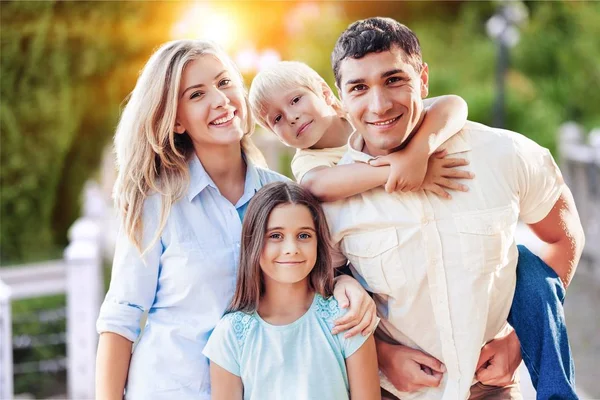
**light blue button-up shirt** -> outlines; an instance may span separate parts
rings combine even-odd
[[[265,184],[289,179],[274,172],[254,166],[248,161],[243,195],[235,205],[222,196],[196,156],[189,161],[190,184],[186,195],[173,205],[160,239],[151,247],[142,260],[138,251],[131,243],[122,229],[119,234],[114,260],[110,288],[102,305],[97,323],[98,332],[114,332],[132,341],[139,340],[132,354],[126,391],[126,399],[210,399],[209,363],[202,350],[233,296],[238,269],[242,219],[250,198]],[[144,205],[143,222],[143,242],[146,246],[154,236],[160,219],[160,196],[156,194],[147,198]],[[143,334],[140,338],[140,319],[147,309],[148,317]]]

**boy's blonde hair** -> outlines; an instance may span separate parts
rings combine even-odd
[[[338,115],[343,116],[341,104],[325,80],[314,70],[306,64],[298,61],[282,61],[261,71],[256,75],[252,82],[249,93],[249,100],[252,111],[258,123],[266,129],[270,129],[265,117],[270,101],[271,93],[292,90],[299,87],[305,87],[314,93],[318,96],[323,97],[323,88],[331,90],[332,106]]]

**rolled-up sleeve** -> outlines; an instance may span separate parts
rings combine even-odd
[[[112,269],[110,288],[101,307],[96,326],[98,333],[109,332],[118,334],[133,342],[137,339],[140,333],[140,320],[145,311],[149,310],[153,303],[156,294],[162,247],[160,237],[145,254],[143,260],[140,253],[126,235],[125,231],[121,226],[117,239]],[[150,244],[156,233],[160,213],[158,196],[151,196],[144,202],[142,249]]]
[[[530,224],[536,223],[546,217],[551,210],[563,191],[564,183],[562,175],[549,150],[542,147],[530,139],[522,135],[516,135],[514,139],[516,151],[516,167],[520,204],[520,217],[525,223]]]

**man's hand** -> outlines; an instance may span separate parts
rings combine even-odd
[[[376,339],[379,367],[382,372],[399,391],[406,392],[414,392],[425,387],[438,387],[446,370],[445,366],[437,359],[417,350],[399,344],[395,345]]]
[[[476,379],[485,385],[500,386],[505,386],[514,382],[516,372],[518,367],[522,360],[520,343],[514,330],[505,337],[495,339],[486,344],[481,350],[480,357],[477,364]]]
[[[373,332],[377,326],[378,320],[376,313],[376,307],[374,301],[359,283],[351,277],[346,275],[335,277],[334,297],[338,302],[340,308],[345,308],[350,307],[347,313],[335,321],[335,326],[332,331],[332,335],[343,331],[348,330],[344,336],[348,338],[360,333],[364,336],[367,336]]]

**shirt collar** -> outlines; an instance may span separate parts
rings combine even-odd
[[[348,153],[355,162],[360,162],[367,163],[371,160],[375,159],[376,157],[363,152],[364,144],[364,138],[355,130],[348,139]],[[446,150],[448,155],[464,152],[472,150],[471,145],[466,141],[461,133],[461,131],[446,141],[440,148]]]
[[[190,181],[187,193],[187,197],[190,202],[209,185],[218,191],[218,189],[216,185],[205,170],[201,162],[195,153],[193,153],[188,162],[188,166],[190,175]],[[249,200],[261,187],[260,177],[256,166],[252,163],[242,154],[247,166],[246,171],[244,192],[241,198],[239,199],[238,204],[243,204]]]

